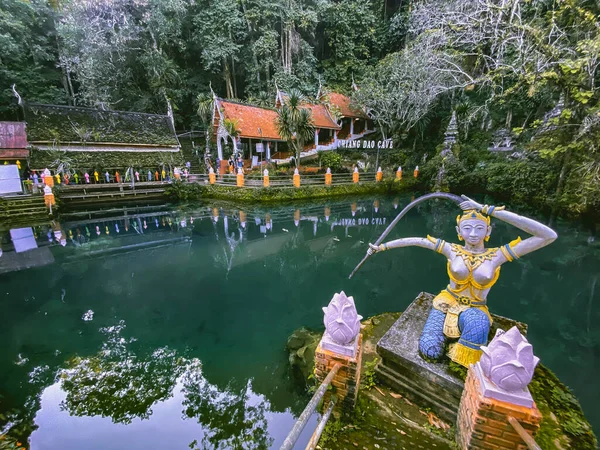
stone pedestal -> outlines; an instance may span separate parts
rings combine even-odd
[[[461,399],[457,424],[457,443],[460,449],[495,450],[527,450],[527,446],[508,421],[509,416],[515,417],[528,433],[534,436],[539,428],[542,417],[534,402],[531,408],[484,396],[485,388],[478,376],[476,366],[472,365],[469,369],[463,393]]]
[[[377,344],[377,353],[383,358],[376,368],[377,374],[381,381],[399,393],[423,407],[429,407],[441,418],[450,422],[455,422],[457,417],[459,405],[464,384],[462,380],[449,371],[448,362],[427,362],[420,356],[418,348],[419,338],[432,306],[433,295],[426,293],[421,293],[408,307]],[[508,329],[515,325],[519,328],[522,333],[526,333],[526,325],[514,321],[500,316],[493,315],[494,322],[489,335],[493,337],[497,328]]]
[[[342,413],[349,413],[353,410],[356,403],[360,381],[360,371],[362,360],[362,335],[358,334],[354,342],[347,347],[356,349],[353,354],[347,355],[342,354],[326,349],[328,340],[325,335],[317,347],[315,354],[315,376],[320,383],[327,375],[336,363],[340,363],[341,367],[333,379],[332,384],[334,389],[326,392],[323,404],[328,405],[333,392],[337,397],[337,403],[334,411],[334,415],[338,416]]]

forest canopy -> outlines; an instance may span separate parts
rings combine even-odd
[[[384,137],[393,137],[396,148],[386,161],[390,164],[422,165],[423,175],[435,179],[442,164],[447,173],[446,188],[479,187],[482,191],[511,196],[531,191],[542,205],[580,215],[600,211],[600,122],[597,84],[600,47],[598,4],[590,0],[451,0],[445,1],[421,0],[0,0],[0,119],[23,119],[10,90],[13,83],[26,101],[166,114],[168,99],[173,106],[178,130],[207,127],[206,104],[211,88],[220,96],[272,107],[276,86],[286,91],[295,89],[314,99],[319,87],[352,95],[354,104],[368,111]],[[518,157],[497,159],[486,150],[499,129],[511,136]],[[460,135],[451,160],[446,161],[440,154],[443,133],[454,110]]]

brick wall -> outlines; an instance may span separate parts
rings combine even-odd
[[[527,446],[507,420],[509,415],[518,420],[525,430],[534,437],[539,427],[541,419],[541,414],[535,405],[531,408],[524,407],[493,399],[483,397],[479,380],[472,365],[469,369],[459,408],[457,427],[457,442],[460,449],[481,450],[527,450]]]
[[[357,356],[353,358],[322,349],[320,345],[317,347],[315,355],[315,376],[320,383],[327,375],[331,369],[336,363],[340,363],[341,367],[333,379],[332,382],[333,389],[326,392],[323,404],[328,406],[332,393],[337,394],[337,402],[333,413],[337,416],[341,413],[348,413],[352,411],[356,403],[360,378],[360,370],[362,359],[362,334],[358,334],[358,343]]]

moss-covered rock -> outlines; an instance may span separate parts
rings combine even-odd
[[[314,369],[315,361],[315,352],[322,334],[303,327],[295,332],[288,338],[287,345],[287,349],[289,353],[289,361],[292,368],[302,380],[307,380]]]

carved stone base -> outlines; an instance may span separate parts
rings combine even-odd
[[[433,295],[426,293],[421,293],[409,306],[377,344],[377,353],[383,358],[376,368],[378,375],[382,382],[421,406],[431,408],[438,416],[448,421],[456,421],[461,395],[464,387],[464,382],[450,371],[447,360],[438,363],[425,361],[419,353],[418,348],[419,339],[432,305]],[[516,324],[522,333],[526,334],[526,325],[503,317],[493,315],[494,323],[490,332],[490,338],[494,336],[497,328],[507,330]]]
[[[479,381],[483,397],[494,399],[529,408],[533,408],[534,401],[527,387],[517,392],[509,392],[499,387],[489,380],[484,374],[479,363],[474,365],[474,372]]]
[[[345,345],[339,344],[334,341],[326,330],[320,342],[319,346],[324,350],[326,350],[352,358],[356,357],[358,346],[358,335],[349,343]]]

